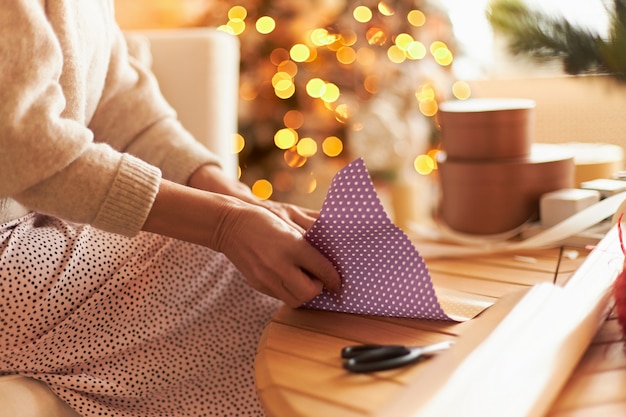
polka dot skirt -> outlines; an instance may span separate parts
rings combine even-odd
[[[82,416],[148,417],[251,416],[263,415],[255,393],[253,374],[254,354],[262,329],[279,306],[278,301],[254,291],[223,255],[197,246],[151,234],[143,233],[132,239],[102,232],[87,226],[75,226],[50,217],[33,214],[0,226],[0,374],[20,374],[42,381]]]

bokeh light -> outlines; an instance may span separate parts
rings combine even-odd
[[[246,25],[244,21],[242,20],[230,20],[226,25],[229,29],[229,33],[231,33],[235,35],[239,35],[243,33],[245,31]]]
[[[232,7],[231,7],[228,12],[228,16],[229,20],[242,20],[242,21],[246,19],[248,13],[244,6],[237,5]]]
[[[351,116],[351,112],[349,107],[345,104],[341,104],[335,108],[335,119],[341,123],[345,123],[349,120]]]
[[[387,41],[387,36],[383,30],[377,27],[371,27],[366,33],[366,38],[369,45],[374,46],[374,45],[383,46]]]
[[[340,138],[334,136],[330,136],[323,140],[322,146],[322,150],[324,154],[330,157],[336,157],[340,155],[343,151],[343,143]]]
[[[251,188],[254,195],[258,198],[262,200],[268,200],[272,196],[273,192],[273,187],[270,181],[264,179],[260,179],[255,181]]]
[[[308,95],[313,98],[319,98],[323,96],[326,90],[326,82],[319,78],[313,78],[307,82],[306,86],[306,90]]]
[[[236,154],[238,154],[243,151],[243,150],[245,146],[245,141],[244,137],[240,134],[239,133],[235,133],[232,137],[232,142],[231,153]]]
[[[339,48],[336,54],[337,60],[341,63],[345,65],[353,64],[356,59],[356,53],[354,49],[348,46],[344,46],[344,47]]]
[[[308,158],[312,157],[316,154],[318,150],[318,146],[315,140],[307,137],[308,138],[302,138],[298,143],[296,147],[298,154],[303,157]]]
[[[275,134],[274,138],[274,142],[277,147],[284,150],[289,149],[296,145],[298,141],[298,133],[293,129],[289,128],[285,128],[280,130]]]
[[[471,89],[468,83],[464,81],[457,81],[453,83],[452,90],[454,97],[460,100],[465,100],[471,98]]]
[[[408,58],[415,60],[424,59],[427,54],[427,50],[424,44],[418,41],[413,41],[409,46],[406,52]]]
[[[304,123],[304,115],[301,111],[297,110],[289,110],[283,117],[283,122],[286,127],[293,129],[297,129],[301,128]]]
[[[278,67],[280,65],[284,62],[288,61],[290,59],[290,55],[288,50],[284,48],[276,48],[271,51],[269,58],[272,64]]]
[[[431,117],[435,115],[438,111],[438,103],[434,100],[424,100],[419,103],[419,107],[420,111],[424,116]]]
[[[313,158],[353,157],[346,154],[354,133],[361,132],[355,138],[370,134],[365,130],[370,128],[367,113],[362,118],[361,109],[372,112],[379,100],[387,100],[388,110],[397,113],[405,111],[426,117],[429,129],[436,129],[440,100],[452,97],[463,100],[472,96],[469,84],[459,81],[441,87],[449,78],[455,57],[449,45],[454,44],[451,28],[442,13],[418,10],[417,3],[410,1],[377,0],[368,3],[355,2],[336,7],[335,20],[309,16],[305,10],[310,7],[302,3],[287,10],[296,17],[286,14],[281,3],[265,10],[235,6],[230,9],[224,31],[251,37],[249,53],[254,63],[243,70],[240,80],[240,97],[249,120],[245,120],[246,140],[241,135],[233,140],[233,152],[239,153],[243,164],[257,164],[254,153],[259,154],[268,173],[246,170],[246,182],[251,183],[262,175],[277,193],[293,193],[314,192],[323,176],[317,177],[325,162]],[[387,118],[389,135],[384,138],[397,153],[406,153],[406,162],[422,175],[430,175],[437,168],[436,153],[418,151],[399,146],[394,135],[401,135],[402,126],[394,127],[392,118]],[[437,135],[424,134],[427,148],[436,147]],[[401,109],[391,109],[399,103],[408,103]],[[242,63],[246,63],[245,49],[242,49]],[[273,151],[282,152],[282,162],[279,154],[270,155]],[[276,105],[276,97],[284,100]],[[411,90],[416,101],[411,102]],[[268,140],[274,133],[274,143]],[[246,22],[253,30],[247,31]],[[302,23],[297,29],[294,22]]]
[[[256,29],[259,33],[264,34],[268,34],[274,31],[276,27],[276,23],[274,19],[272,17],[268,16],[261,16],[256,22]]]
[[[291,58],[296,62],[306,62],[311,56],[311,51],[307,45],[303,44],[296,44],[290,49],[289,54]]]
[[[340,91],[338,86],[333,83],[326,83],[325,86],[323,95],[321,97],[322,100],[327,103],[333,103],[337,101],[339,99],[340,95]]]
[[[384,16],[393,16],[395,12],[394,11],[387,3],[381,1],[381,2],[378,3],[378,9],[380,13]]]
[[[286,150],[283,157],[287,165],[292,168],[299,168],[303,166],[307,162],[307,158],[300,155],[297,151],[295,146],[290,149]]]
[[[387,52],[388,57],[391,62],[398,64],[403,62],[406,60],[406,56],[405,52],[396,45],[391,45],[393,46],[390,46]]]
[[[414,167],[417,172],[422,175],[430,175],[435,168],[435,163],[432,157],[428,155],[418,155],[414,161]]]
[[[406,51],[408,50],[411,44],[415,41],[413,37],[409,34],[405,33],[399,33],[395,38],[395,43],[401,50]]]
[[[419,27],[423,26],[426,22],[426,17],[424,13],[422,11],[418,10],[412,10],[407,14],[407,19],[411,25],[415,27]]]
[[[354,9],[353,14],[353,16],[356,21],[362,23],[366,23],[372,20],[373,15],[372,10],[365,6],[358,6]]]

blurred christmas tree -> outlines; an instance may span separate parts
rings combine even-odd
[[[608,36],[603,36],[599,33],[579,26],[561,17],[550,16],[543,12],[531,9],[520,0],[492,0],[489,8],[488,17],[493,27],[507,36],[511,52],[517,55],[529,56],[538,61],[560,60],[567,74],[608,74],[620,81],[626,80],[626,0],[613,0],[612,9],[607,11],[610,15],[611,25]]]
[[[445,13],[426,0],[368,1],[353,2],[328,0],[213,0],[206,14],[195,21],[196,25],[217,26],[240,37],[242,61],[240,91],[240,160],[242,180],[253,186],[256,195],[303,204],[303,197],[319,201],[321,196],[310,197],[317,192],[323,197],[329,177],[350,158],[364,156],[371,171],[391,177],[409,163],[414,175],[427,174],[436,167],[432,155],[425,154],[437,144],[436,116],[439,101],[451,97],[451,67],[455,45],[451,26]],[[459,87],[457,97],[466,99],[470,92]]]

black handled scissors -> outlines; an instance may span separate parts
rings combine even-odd
[[[341,352],[342,359],[344,359],[343,366],[346,370],[356,373],[366,373],[392,369],[416,362],[425,357],[437,352],[448,349],[454,343],[451,341],[442,342],[423,346],[409,347],[401,345],[385,345],[369,344],[349,346],[343,348]]]

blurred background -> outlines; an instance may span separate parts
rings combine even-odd
[[[487,18],[488,0],[389,0],[383,1],[303,0],[115,0],[117,17],[122,29],[146,29],[215,26],[240,38],[241,61],[238,134],[233,139],[233,150],[239,154],[241,179],[259,196],[319,208],[334,173],[356,157],[363,157],[383,199],[392,200],[402,194],[405,208],[397,206],[394,210],[415,210],[407,195],[420,199],[432,197],[437,175],[438,130],[437,113],[441,101],[472,97],[470,80],[563,73],[561,66],[525,63],[508,56],[503,42],[496,37]],[[557,16],[563,16],[580,26],[606,33],[609,22],[607,8],[611,2],[599,0],[527,0],[527,4]]]

